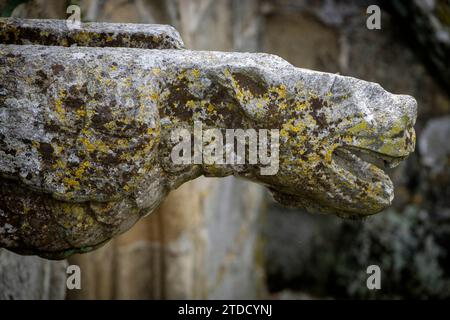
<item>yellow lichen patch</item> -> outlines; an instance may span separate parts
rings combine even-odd
[[[245,97],[245,95],[242,90],[238,89],[238,92],[237,90],[236,95],[239,101],[243,101]]]
[[[159,102],[160,101],[160,97],[158,92],[154,91],[153,90],[150,94],[150,96],[149,96],[151,100],[155,102]]]
[[[94,225],[95,221],[92,217],[88,214],[87,209],[85,206],[74,203],[69,203],[63,202],[59,204],[60,211],[64,213],[66,217],[62,217],[62,222],[60,222],[64,227],[68,229],[76,227],[78,229],[86,230]]]
[[[195,79],[199,79],[200,75],[200,71],[197,69],[192,69],[191,74]]]
[[[159,68],[154,68],[153,67],[152,72],[155,76],[160,76],[161,72],[161,69]]]
[[[117,139],[116,142],[116,146],[120,148],[128,148],[129,146],[129,140],[122,138],[121,139]]]
[[[282,102],[278,104],[280,110],[286,110],[288,108],[288,104],[284,102]]]
[[[184,70],[180,72],[177,77],[178,80],[182,80],[186,78],[186,71]]]
[[[232,74],[230,74],[231,79],[233,88],[235,91],[236,96],[239,101],[243,104],[247,103],[249,101],[254,98],[254,96],[250,90],[247,90],[243,88],[240,86],[238,81],[234,78]]]
[[[391,136],[396,135],[400,133],[405,130],[405,126],[402,124],[408,122],[408,120],[404,118],[401,119],[401,120],[394,123],[390,129],[386,132],[385,136]]]
[[[259,100],[259,101],[256,102],[256,107],[259,109],[263,109],[264,107],[263,102]]]
[[[65,117],[65,111],[62,106],[63,106],[63,100],[66,96],[66,93],[64,89],[62,90],[60,90],[58,97],[58,98],[55,103],[55,109],[59,119],[62,121],[64,121]]]
[[[61,40],[61,46],[68,47],[69,45],[68,40],[65,38]]]
[[[368,127],[368,125],[366,121],[362,121],[352,127],[348,129],[348,132],[352,134],[358,133],[360,132],[367,131]]]
[[[140,125],[144,123],[145,121],[146,110],[146,106],[144,104],[140,104],[139,109],[139,111],[136,120]]]
[[[85,173],[86,169],[90,167],[90,163],[88,161],[84,161],[78,168],[75,172],[75,176],[79,179],[82,178],[83,174]]]
[[[119,158],[122,160],[124,160],[128,162],[130,162],[131,161],[133,157],[132,156],[129,152],[123,152],[120,156]]]
[[[77,118],[84,118],[86,115],[86,111],[84,106],[81,106],[80,108],[75,111]]]
[[[196,106],[194,101],[192,100],[190,100],[186,102],[186,105],[187,107],[192,109],[196,107],[194,106]]]
[[[341,138],[343,142],[345,142],[347,144],[352,144],[353,142],[353,137],[348,135],[344,135],[346,136],[342,136],[342,138]]]
[[[104,124],[103,126],[110,131],[114,130],[114,128],[115,130],[117,126],[115,121],[111,121],[109,122]]]
[[[294,108],[295,110],[300,112],[306,110],[308,108],[309,104],[307,101],[297,101],[295,104]]]
[[[110,148],[106,143],[99,139],[96,139],[91,133],[88,129],[85,128],[81,130],[83,135],[78,138],[79,141],[89,153],[90,153],[96,150],[101,152],[106,153],[111,150],[110,149]]]
[[[29,213],[31,209],[28,205],[28,204],[24,202],[22,203],[23,205],[23,214],[25,214],[25,215]]]
[[[74,39],[77,43],[78,42],[85,44],[91,43],[94,38],[98,38],[99,36],[98,34],[94,33],[82,32],[82,31],[75,34],[74,35]]]
[[[64,185],[74,188],[79,188],[80,184],[77,180],[67,177],[64,177],[66,178],[63,178],[63,181]]]
[[[65,169],[66,167],[66,163],[60,159],[57,159],[53,165],[52,166],[53,169]]]
[[[272,89],[273,92],[277,93],[279,99],[286,99],[286,89],[285,85],[279,85],[281,86],[277,86]]]
[[[285,138],[289,138],[289,134],[291,131],[296,138],[295,144],[296,142],[300,147],[306,139],[305,135],[303,133],[306,127],[305,123],[300,119],[290,119],[289,121],[283,124],[281,129],[280,132],[280,136]]]
[[[122,80],[123,84],[127,87],[131,87],[132,85],[132,81],[131,77],[127,77]]]
[[[381,153],[385,154],[392,155],[398,154],[400,150],[405,149],[405,141],[403,140],[395,140],[395,142],[393,141],[390,142],[392,143],[384,143],[378,151]]]
[[[59,155],[63,152],[64,148],[63,147],[58,145],[52,144],[53,150],[54,148],[54,153],[55,155]]]
[[[339,145],[338,143],[334,143],[331,147],[326,150],[324,159],[325,159],[326,162],[330,163],[332,159],[333,152]]]
[[[307,155],[308,161],[308,162],[313,163],[318,163],[322,160],[321,159],[320,155],[313,153],[311,153]]]
[[[288,138],[289,136],[288,130],[287,130],[283,128],[283,129],[280,130],[280,137],[284,138]]]
[[[147,134],[150,135],[152,135],[155,131],[155,129],[150,127],[147,129]]]
[[[210,113],[213,113],[215,110],[214,104],[213,106],[210,102],[207,107],[207,111]]]
[[[89,139],[85,137],[82,137],[79,139],[80,141],[84,146],[88,152],[91,152],[95,150],[95,148],[94,144],[91,143]]]

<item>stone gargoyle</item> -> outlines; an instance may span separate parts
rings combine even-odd
[[[68,29],[64,21],[2,19],[0,25],[0,246],[22,254],[34,254],[53,259],[63,258],[73,253],[90,251],[131,227],[136,221],[154,210],[171,190],[201,175],[222,177],[230,174],[260,183],[269,188],[277,201],[289,206],[301,207],[313,212],[331,213],[343,217],[360,217],[374,214],[389,206],[393,198],[393,184],[383,169],[397,164],[414,150],[415,138],[416,101],[411,96],[391,94],[377,84],[349,77],[298,68],[271,54],[187,51],[175,29],[162,25],[84,24],[81,29]],[[261,175],[260,164],[174,164],[170,156],[174,144],[170,132],[180,127],[193,131],[193,121],[200,121],[205,128],[231,129],[279,129],[279,169],[275,175]]]

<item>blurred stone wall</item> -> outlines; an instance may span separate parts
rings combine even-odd
[[[35,299],[64,299],[66,287],[66,261],[50,261],[40,258],[32,256],[24,257],[11,252],[4,249],[0,249],[0,300]]]
[[[381,30],[366,29],[366,8],[371,4],[378,4],[383,8],[385,3],[378,1],[327,1],[280,0],[266,2],[263,51],[280,55],[297,66],[343,74],[379,83],[390,92],[413,95],[417,100],[419,108],[416,129],[418,145],[414,154],[390,173],[395,185],[395,199],[392,207],[384,212],[361,221],[343,221],[331,216],[315,216],[296,210],[287,210],[274,203],[270,204],[265,231],[267,242],[265,253],[269,289],[274,292],[289,290],[309,293],[316,297],[389,298],[450,298],[450,112],[449,88],[420,57],[427,56],[427,48],[413,46],[413,38],[427,37],[427,41],[439,41],[440,36],[448,51],[450,20],[441,19],[444,27],[435,35],[419,28],[411,34],[410,25],[415,18],[410,16],[402,20],[391,11],[381,11]],[[402,7],[427,6],[426,10],[435,20],[442,16],[450,17],[448,1],[397,1]],[[382,272],[382,290],[369,291],[366,286],[366,268],[373,264],[379,265]],[[436,65],[447,65],[450,61],[448,56]]]
[[[114,239],[104,247],[92,253],[72,257],[69,261],[77,264],[85,271],[82,280],[82,290],[73,290],[68,293],[69,298],[132,299],[235,298],[257,298],[263,284],[263,273],[261,259],[258,265],[257,254],[258,217],[261,210],[261,193],[259,188],[253,188],[248,184],[230,177],[220,180],[203,178],[184,185],[172,193],[158,210],[140,222],[124,235]]]

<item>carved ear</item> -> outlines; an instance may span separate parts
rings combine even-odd
[[[240,105],[243,113],[249,118],[258,121],[265,119],[270,109],[268,105],[269,101],[268,97],[270,84],[269,84],[261,69],[254,67],[250,67],[238,67],[229,69],[225,71],[225,76],[228,81],[228,87]]]
[[[209,76],[213,83],[221,87],[222,95],[222,99],[228,99],[234,101],[239,107],[245,117],[259,123],[270,122],[278,117],[276,95],[270,90],[277,87],[271,80],[270,74],[266,74],[265,70],[256,66],[222,65],[209,70]]]
[[[234,70],[230,70],[230,75],[232,79],[234,87],[238,90],[242,91],[246,91],[250,94],[255,98],[264,96],[268,90],[268,85],[266,80],[264,76],[258,68],[254,67],[245,67],[243,68],[237,68]]]

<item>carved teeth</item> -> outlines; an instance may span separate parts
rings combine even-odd
[[[338,149],[343,149],[359,158],[361,160],[368,163],[376,166],[381,169],[388,169],[393,168],[399,165],[401,161],[405,160],[405,157],[395,157],[391,156],[367,149],[360,148],[352,146],[345,146]]]
[[[339,147],[334,151],[334,156],[333,160],[336,166],[350,173],[357,178],[370,183],[381,182],[385,188],[389,188],[392,183],[389,177],[386,173],[387,169],[397,166],[404,158],[398,157],[394,157],[379,153],[374,151],[351,146],[345,146]]]

